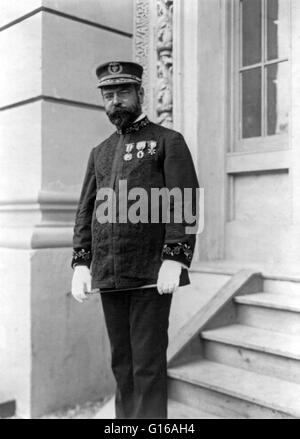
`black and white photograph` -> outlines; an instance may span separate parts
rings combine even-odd
[[[199,420],[300,419],[300,0],[0,0],[0,420],[101,420],[103,435],[137,436],[170,434],[200,437]]]

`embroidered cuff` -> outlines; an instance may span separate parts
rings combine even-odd
[[[88,251],[84,249],[79,249],[81,250],[74,250],[73,252],[73,256],[71,264],[72,269],[73,268],[77,265],[85,265],[89,267],[90,267],[91,261],[91,251]]]
[[[189,244],[180,242],[178,243],[165,244],[162,251],[162,259],[169,259],[177,261],[187,266],[188,267],[190,267],[193,255],[193,252],[191,247]]]

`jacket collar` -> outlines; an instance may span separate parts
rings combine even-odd
[[[126,134],[138,131],[149,124],[150,122],[147,116],[145,115],[142,116],[144,117],[139,117],[133,124],[126,128],[122,130],[117,130],[117,133],[120,134]]]

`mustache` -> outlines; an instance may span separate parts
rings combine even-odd
[[[107,114],[112,115],[118,115],[127,114],[131,113],[131,111],[124,107],[116,107],[111,110],[107,112],[109,113]]]

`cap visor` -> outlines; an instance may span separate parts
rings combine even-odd
[[[140,84],[141,82],[140,80],[136,80],[131,78],[114,78],[116,79],[111,79],[100,81],[99,82],[97,86],[97,88],[101,88],[101,87],[117,85],[128,84],[134,83],[135,84]]]

